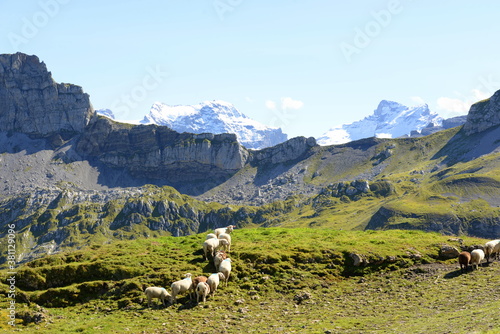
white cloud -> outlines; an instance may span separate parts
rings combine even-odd
[[[461,113],[466,113],[470,110],[471,102],[469,101],[465,101],[458,99],[451,98],[445,97],[440,97],[437,101],[438,108],[447,111],[449,111]]]
[[[282,108],[283,110],[292,109],[297,110],[303,107],[304,103],[302,101],[296,100],[291,99],[293,98],[287,97],[283,97],[285,98],[281,98]]]
[[[268,100],[265,102],[265,106],[269,109],[272,110],[276,110],[276,103],[274,101]]]

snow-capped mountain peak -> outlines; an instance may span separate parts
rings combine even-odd
[[[437,125],[441,125],[442,119],[438,114],[430,111],[427,104],[423,104],[411,107],[408,107],[394,101],[382,100],[374,111],[373,114],[351,124],[347,124],[331,129],[321,136],[317,140],[320,145],[325,145],[340,144],[359,139],[370,137],[396,138],[401,136],[408,135],[413,131],[420,131],[431,122]]]
[[[156,101],[151,108],[150,113],[139,123],[146,124],[155,124],[167,126],[179,132],[204,133],[208,132],[217,134],[220,133],[235,133],[241,144],[248,148],[257,149],[272,146],[287,140],[287,135],[282,133],[281,129],[267,126],[251,119],[242,113],[230,103],[218,100],[207,101],[194,105],[179,105],[171,106]]]

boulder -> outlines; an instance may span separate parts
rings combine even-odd
[[[443,245],[442,245],[440,249],[439,256],[441,258],[448,259],[457,258],[460,252],[456,247],[449,245],[445,245],[447,244]]]

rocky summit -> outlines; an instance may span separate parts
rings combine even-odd
[[[39,61],[38,57],[20,53],[0,55],[0,131],[20,132],[34,136],[44,137],[57,133],[68,133],[73,134],[83,132],[95,113],[89,99],[89,95],[84,93],[81,87],[71,84],[57,83],[53,80],[44,63]]]
[[[470,135],[471,134],[478,133],[499,125],[500,123],[500,91],[497,91],[491,98],[478,102],[472,105],[468,114],[466,124],[465,122],[464,128],[465,132]]]

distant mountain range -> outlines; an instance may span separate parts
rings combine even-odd
[[[236,134],[239,142],[248,149],[260,149],[274,146],[287,140],[287,135],[279,128],[270,127],[253,120],[242,113],[230,103],[222,101],[207,101],[196,105],[182,105],[172,106],[157,102],[153,104],[149,113],[139,123],[144,124],[153,124],[166,126],[178,132],[200,133],[232,133]],[[427,104],[409,107],[393,101],[382,100],[372,114],[359,121],[333,128],[317,138],[318,144],[323,146],[341,144],[360,139],[372,137],[385,138],[395,138],[403,136],[417,137],[464,124],[467,116],[461,116],[445,120],[436,113],[431,111]],[[101,109],[96,112],[115,120],[113,112],[108,109]]]
[[[419,132],[431,123],[435,126],[441,126],[443,119],[437,113],[430,111],[427,104],[412,107],[408,107],[393,101],[382,100],[372,114],[359,121],[333,128],[317,138],[318,144],[323,145],[343,144],[344,143],[368,137],[393,138],[409,135],[414,131]]]
[[[287,135],[283,133],[281,129],[267,126],[253,120],[242,113],[230,103],[222,101],[206,101],[196,105],[182,105],[172,106],[157,102],[153,104],[149,112],[140,123],[143,124],[153,124],[166,126],[178,132],[186,132],[198,134],[205,133],[211,133],[215,134],[230,133],[236,134],[239,142],[248,149],[259,149],[274,146],[287,140]]]

